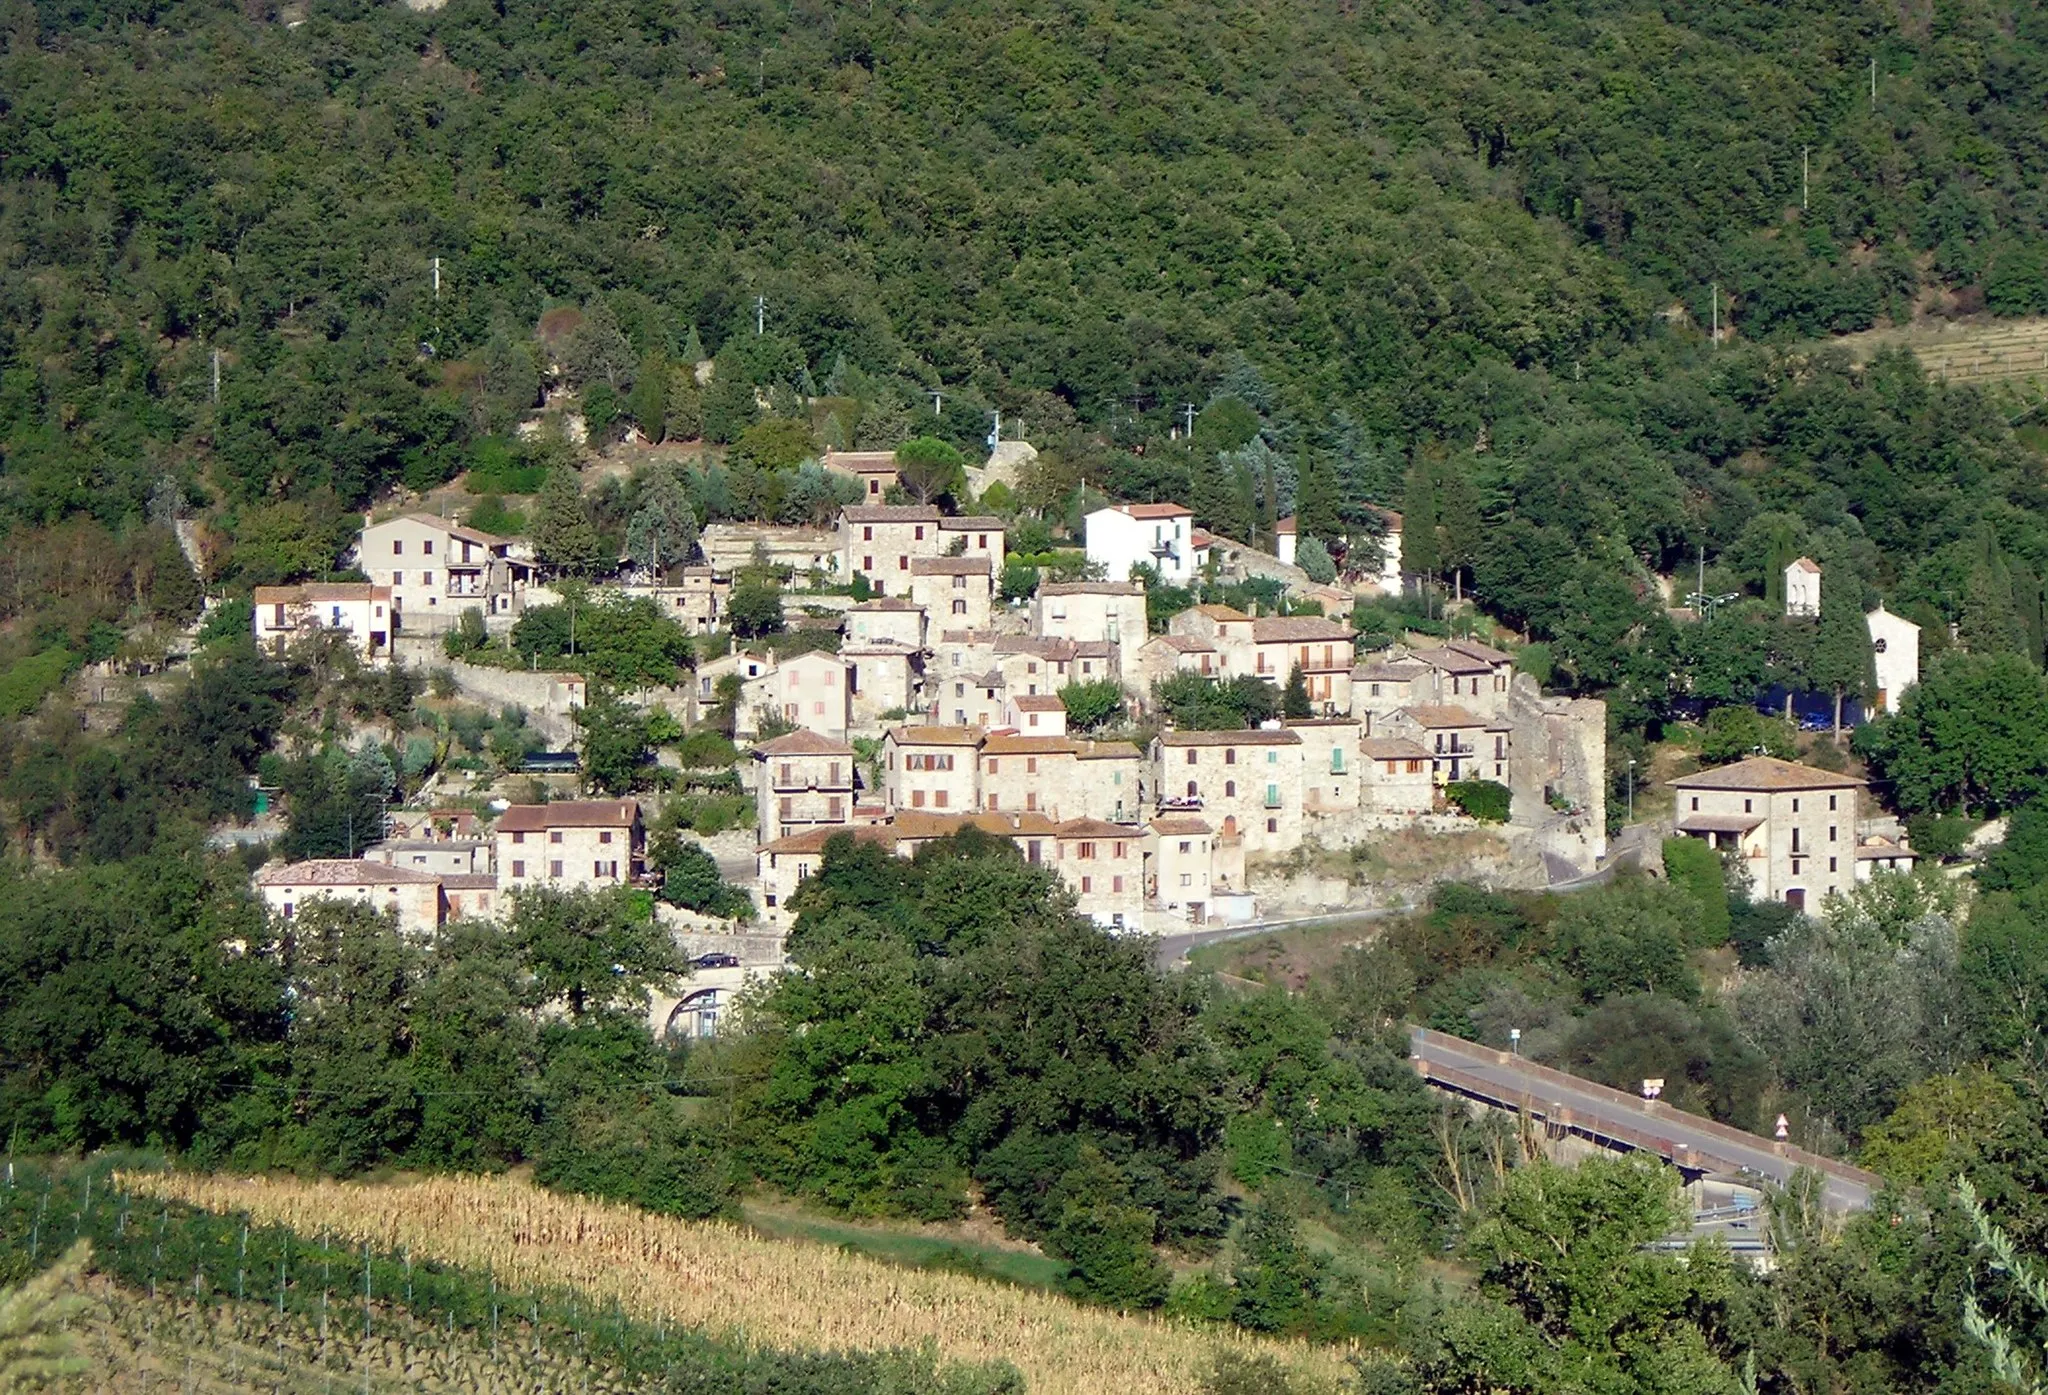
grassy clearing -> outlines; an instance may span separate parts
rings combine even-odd
[[[943,1228],[855,1222],[822,1216],[788,1205],[748,1204],[744,1217],[754,1228],[778,1239],[812,1242],[910,1268],[955,1272],[1048,1291],[1058,1290],[1065,1275],[1065,1265],[1029,1247],[994,1243],[946,1232]]]
[[[173,1174],[127,1174],[120,1179],[132,1192],[350,1240],[491,1274],[499,1284],[524,1289],[569,1287],[640,1319],[683,1325],[745,1344],[794,1350],[933,1349],[950,1361],[1012,1363],[1033,1391],[1078,1395],[1106,1391],[1197,1395],[1219,1352],[1269,1353],[1293,1371],[1334,1387],[1345,1367],[1339,1351],[1087,1308],[1045,1293],[951,1273],[906,1269],[842,1250],[764,1237],[733,1224],[677,1222],[622,1206],[557,1195],[509,1178],[437,1178],[398,1186]]]
[[[1389,923],[1386,917],[1358,917],[1287,928],[1243,939],[1216,942],[1195,948],[1188,957],[1193,969],[1297,990],[1335,964],[1345,951],[1368,942]]]

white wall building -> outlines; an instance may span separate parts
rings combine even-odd
[[[1108,581],[1128,581],[1133,566],[1142,564],[1155,568],[1163,582],[1173,585],[1186,585],[1196,575],[1192,543],[1193,519],[1191,511],[1175,503],[1119,504],[1091,512],[1085,519],[1087,560],[1102,566]]]
[[[512,805],[500,815],[495,831],[496,862],[501,886],[510,891],[545,885],[565,889],[626,885],[639,872],[643,832],[638,802],[629,800],[563,801],[542,805]]]
[[[1809,558],[1802,556],[1787,565],[1784,574],[1784,591],[1785,613],[1789,616],[1817,617],[1820,612],[1822,575],[1820,566]]]
[[[321,899],[362,904],[394,916],[401,934],[428,935],[439,929],[444,917],[441,877],[427,871],[366,860],[344,859],[315,859],[262,869],[254,880],[268,910],[289,922],[311,901]]]
[[[477,608],[487,615],[516,615],[529,580],[530,563],[513,555],[514,543],[443,518],[409,513],[364,527],[358,547],[358,562],[373,584],[389,588],[398,629],[432,633],[454,629],[464,608]]]
[[[349,633],[360,656],[371,659],[389,656],[394,621],[390,588],[367,583],[311,583],[294,586],[253,588],[253,633],[258,647],[277,653],[299,637],[322,629]]]
[[[1872,705],[1890,714],[1898,711],[1904,691],[1918,682],[1920,626],[1890,612],[1881,605],[1865,617],[1872,646],[1877,685]]]

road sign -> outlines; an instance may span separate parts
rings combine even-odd
[[[1654,1100],[1660,1096],[1664,1085],[1664,1078],[1646,1078],[1642,1080],[1641,1093],[1646,1100]]]
[[[1775,1120],[1774,1135],[1777,1140],[1784,1141],[1789,1138],[1789,1123],[1785,1114],[1780,1113]]]

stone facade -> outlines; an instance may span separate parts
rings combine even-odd
[[[855,801],[855,753],[849,745],[809,730],[800,730],[755,746],[752,756],[759,767],[757,778],[757,837],[762,844],[817,826],[839,826],[850,822]]]
[[[628,884],[640,871],[643,848],[643,829],[638,802],[631,800],[599,800],[511,806],[500,815],[493,835],[500,886],[510,891],[543,885],[564,889],[609,887]]]
[[[1796,909],[1817,911],[1828,892],[1850,890],[1857,880],[1858,822],[1865,789],[1863,780],[1761,755],[1671,781],[1677,797],[1676,833],[1702,839],[1723,853],[1733,855],[1746,870],[1752,899],[1780,900]]]

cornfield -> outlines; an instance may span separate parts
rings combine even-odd
[[[486,1272],[507,1289],[573,1288],[642,1321],[687,1327],[752,1348],[870,1351],[930,1347],[951,1361],[1012,1363],[1036,1393],[1197,1395],[1219,1352],[1266,1353],[1300,1375],[1335,1386],[1345,1364],[1335,1351],[1088,1308],[1055,1296],[946,1273],[902,1269],[822,1246],[762,1238],[730,1224],[669,1220],[615,1204],[559,1195],[507,1178],[444,1177],[392,1186],[179,1174],[133,1173],[116,1179],[131,1193],[273,1224]]]

